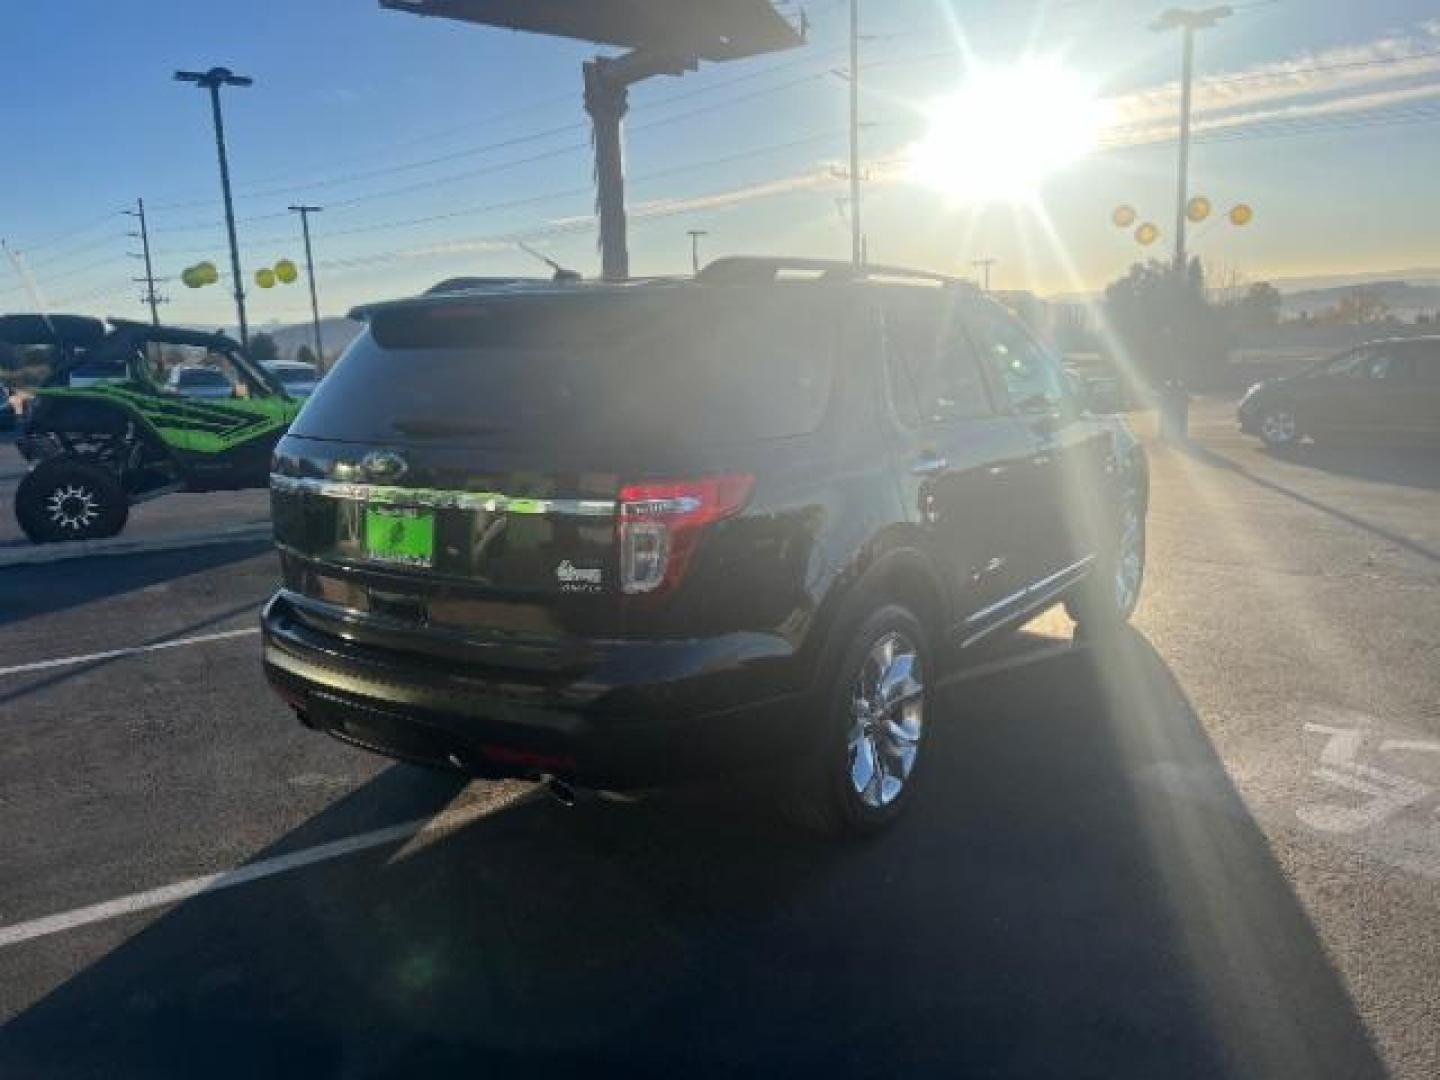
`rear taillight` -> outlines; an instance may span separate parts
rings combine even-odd
[[[672,587],[681,580],[705,527],[738,512],[746,504],[754,485],[753,475],[735,474],[684,481],[627,485],[619,493],[618,520],[621,589],[627,594],[641,594]]]

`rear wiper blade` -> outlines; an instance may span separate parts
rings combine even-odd
[[[513,430],[505,427],[478,422],[418,418],[397,420],[391,425],[402,434],[420,437],[434,437],[456,435],[492,434]]]

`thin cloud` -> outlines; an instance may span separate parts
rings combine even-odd
[[[1329,96],[1326,112],[1356,111],[1373,107],[1371,91],[1378,87],[1440,75],[1440,19],[1421,23],[1413,33],[1389,35],[1369,41],[1261,64],[1233,72],[1198,78],[1194,85],[1193,107],[1199,119],[1227,113],[1245,113],[1263,106]],[[1139,128],[1147,123],[1173,118],[1178,107],[1179,85],[1173,82],[1110,99],[1117,127]]]
[[[1362,112],[1425,100],[1440,99],[1440,81],[1275,109],[1267,109],[1197,120],[1193,128],[1195,133],[1244,128],[1263,123]],[[1107,146],[1126,146],[1173,140],[1178,136],[1178,125],[1170,124],[1117,133],[1115,137],[1106,140]]]

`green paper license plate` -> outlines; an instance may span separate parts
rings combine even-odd
[[[433,565],[434,547],[434,511],[409,508],[367,507],[365,513],[365,553],[370,559],[415,567],[429,567]]]

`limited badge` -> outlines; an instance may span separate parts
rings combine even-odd
[[[585,568],[577,567],[569,560],[565,560],[556,567],[556,577],[562,590],[568,592],[598,592],[603,588],[603,572],[601,568]]]

